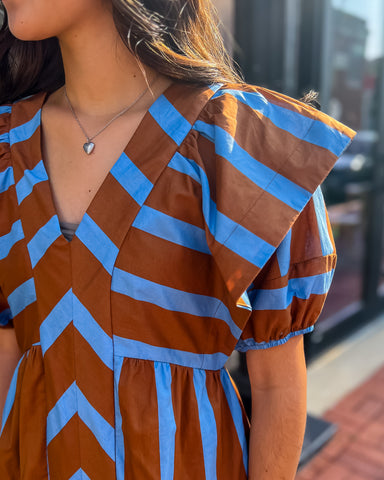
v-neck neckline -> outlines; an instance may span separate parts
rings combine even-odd
[[[48,92],[42,92],[42,96],[40,100],[39,111],[40,112],[38,124],[38,155],[42,163],[42,171],[47,180],[49,197],[48,201],[50,205],[49,206],[53,213],[56,220],[55,224],[60,231],[57,236],[70,245],[77,237],[76,233],[83,224],[85,219],[98,201],[99,198],[103,193],[106,184],[109,178],[112,174],[111,172],[115,169],[125,156],[129,156],[130,146],[135,143],[137,139],[142,133],[144,126],[151,115],[150,111],[159,103],[163,97],[168,95],[176,86],[177,82],[172,82],[152,103],[146,111],[128,142],[119,156],[113,163],[111,167],[108,171],[84,212],[71,240],[66,239],[61,229],[59,215],[58,217],[57,208],[54,199],[52,186],[45,163],[43,159],[42,136],[42,129],[41,114],[43,106],[48,96]]]
[[[107,174],[87,208],[71,241],[66,240],[61,230],[46,169],[41,157],[41,107],[46,96],[43,92],[13,104],[10,125],[10,150],[16,186],[16,192],[20,210],[20,217],[33,269],[40,261],[47,252],[54,257],[63,259],[60,252],[63,247],[70,248],[72,262],[76,265],[87,251],[92,253],[105,268],[107,272],[111,274],[116,256],[138,213],[155,187],[163,171],[191,131],[206,104],[222,85],[218,84],[201,87],[178,82],[173,82],[155,100],[146,112],[127,144],[124,150]]]

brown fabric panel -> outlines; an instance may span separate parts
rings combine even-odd
[[[206,385],[209,399],[213,409],[216,421],[217,435],[217,480],[246,480],[247,477],[243,463],[243,455],[234,423],[220,379],[220,371],[206,371]]]
[[[0,193],[0,211],[7,212],[7,215],[0,215],[0,237],[9,233],[14,222],[18,221],[18,215],[19,215],[16,195],[15,186],[11,185],[7,191]],[[7,164],[6,168],[9,166]]]
[[[15,183],[17,183],[23,177],[26,169],[31,170],[41,161],[41,153],[40,134],[41,130],[39,126],[29,139],[14,144],[10,147]],[[12,112],[12,120],[14,115]]]
[[[24,124],[31,120],[39,109],[43,103],[46,96],[46,92],[42,92],[25,99],[22,101],[16,102],[12,104],[12,109],[10,127],[8,128],[12,129],[16,127]]]
[[[238,299],[250,285],[255,277],[258,275],[261,269],[257,267],[233,252],[223,245],[215,252],[215,258],[218,265],[220,265],[220,270],[229,292],[231,293],[234,302],[238,300]]]
[[[19,412],[21,399],[20,398],[21,386],[26,366],[26,357],[21,362],[18,373],[18,378],[16,386],[15,399],[2,433],[0,437],[0,478],[6,480],[20,480],[20,454],[19,450],[20,446],[20,436],[19,438],[20,421]]]
[[[287,287],[289,279],[306,277],[324,274],[335,268],[336,264],[336,255],[334,254],[319,257],[291,265],[287,274],[282,277],[280,275],[278,262],[275,254],[273,254],[271,258],[257,277],[253,281],[251,290],[256,289],[277,289]]]
[[[49,470],[51,479],[66,480],[70,478],[81,466],[81,456],[79,446],[79,425],[80,421],[77,412],[66,424],[62,430],[52,439],[48,446]]]
[[[20,209],[22,217],[22,223],[25,237],[29,242],[40,228],[48,222],[56,213],[52,205],[50,189],[48,181],[44,181],[34,185],[32,192],[23,200],[20,206]],[[38,215],[32,215],[31,212],[38,212]]]
[[[71,287],[71,276],[70,253],[66,245],[59,238],[47,249],[43,257],[36,265],[33,271],[38,302],[40,322],[42,322]]]
[[[112,292],[113,318],[125,318],[124,322],[115,322],[114,329],[114,335],[132,339],[156,346],[181,350],[194,353],[215,353],[219,350],[229,355],[233,349],[235,341],[226,323],[218,319],[196,316],[188,314],[168,311],[152,304],[141,302],[120,294]]]
[[[38,307],[36,302],[35,302],[25,308],[22,312],[13,318],[13,322],[15,327],[16,338],[21,352],[25,352],[30,348],[32,344],[38,342],[40,339],[39,334],[38,311]]]
[[[91,480],[107,480],[116,478],[115,475],[115,463],[107,454],[100,445],[90,429],[85,425],[81,419],[79,419],[79,436],[81,445],[80,458],[81,463],[80,466]]]
[[[136,275],[162,285],[189,292],[204,295],[216,295],[221,299],[223,285],[220,291],[213,292],[213,286],[222,282],[217,269],[211,256],[167,241],[135,228],[132,228],[122,247],[115,266]]]
[[[107,422],[113,427],[114,425],[114,412],[113,385],[113,371],[108,368],[100,359],[89,344],[80,334],[75,328],[74,333],[76,372],[76,381],[77,385],[90,403]]]
[[[308,261],[293,265],[290,270],[289,276],[292,278],[298,278],[302,277],[318,275],[329,272],[336,267],[337,258],[336,254],[333,254],[322,257],[319,257]]]
[[[194,124],[196,117],[213,94],[209,87],[205,86],[198,86],[181,82],[179,83],[175,83],[173,87],[164,92],[164,96],[170,101],[184,118],[192,125]]]
[[[251,208],[250,212],[245,217],[241,218],[240,224],[269,244],[276,247],[282,240],[292,224],[297,217],[298,213],[293,209],[282,202],[275,197],[264,191]],[[284,225],[288,226],[287,231],[283,230]]]
[[[1,274],[3,283],[2,289],[5,296],[7,297],[18,287],[23,283],[32,277],[32,272],[26,250],[26,245],[24,240],[21,240],[14,245],[6,258],[2,260],[0,264],[2,269]]]
[[[317,295],[313,294],[307,299],[301,299],[294,297],[292,304],[291,310],[292,320],[292,331],[296,331],[307,328],[315,324],[323,308],[327,295]]]
[[[174,480],[197,479],[201,480],[205,479],[204,460],[199,416],[193,381],[193,369],[172,365],[171,364],[172,382],[171,388],[174,414],[176,425],[175,451],[174,474]]]
[[[123,240],[130,225],[136,216],[140,208],[136,201],[132,198],[112,175],[108,174],[99,190],[97,192],[92,202],[87,211],[90,216],[98,225],[116,246],[119,246]],[[76,237],[72,240],[75,241]]]
[[[122,429],[124,433],[125,463],[125,477],[130,479],[151,480],[160,478],[159,433],[157,395],[153,362],[124,358],[119,383],[119,399],[122,422]]]
[[[172,217],[204,229],[205,225],[201,208],[202,198],[201,185],[192,178],[169,167],[164,170],[152,192],[145,203],[150,207]],[[167,191],[167,195],[163,194]]]
[[[54,407],[56,403],[70,386],[76,378],[75,371],[75,358],[73,353],[74,349],[73,336],[73,325],[71,322],[64,330],[52,346],[45,352],[44,359],[44,368],[47,397],[47,408],[48,412]]]
[[[9,113],[2,113],[0,116],[0,135],[6,134],[9,132],[10,124],[10,120],[11,114]],[[7,143],[1,143],[0,146],[0,156],[2,165],[4,165],[5,158],[9,158],[9,144]],[[11,104],[7,104],[9,105],[2,105],[5,106],[11,106]]]
[[[20,425],[19,429],[20,443],[20,464],[21,468],[20,473],[21,478],[32,479],[48,478],[47,468],[46,447],[47,438],[46,435],[46,420],[47,416],[45,384],[44,377],[44,370],[41,347],[39,346],[34,346],[29,351],[26,362],[20,390]]]
[[[107,334],[112,338],[112,328],[110,314],[110,293],[111,277],[102,265],[97,259],[77,237],[72,240],[71,256],[73,272],[72,273],[72,283],[73,293]],[[95,298],[95,292],[97,292],[97,298]]]

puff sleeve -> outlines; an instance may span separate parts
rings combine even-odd
[[[212,255],[234,305],[249,311],[249,316],[237,345],[238,350],[271,346],[294,334],[310,331],[320,312],[332,278],[336,257],[332,234],[320,186],[338,158],[348,146],[355,134],[352,130],[312,107],[273,91],[249,85],[224,86],[216,92],[201,114],[194,127],[199,134],[195,157],[203,190],[202,204],[207,241]]]
[[[247,299],[252,311],[235,349],[243,352],[251,349],[263,349],[284,343],[293,336],[311,332],[321,312],[333,278],[337,257],[329,219],[320,186],[314,194],[274,253],[246,291]]]

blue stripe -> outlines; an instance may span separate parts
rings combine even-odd
[[[248,294],[253,310],[284,310],[289,307],[294,297],[305,300],[309,298],[312,294],[321,295],[326,294],[330,287],[333,278],[334,270],[322,274],[304,277],[290,279],[286,287],[274,289],[260,289],[250,290]]]
[[[224,245],[235,253],[256,266],[262,268],[275,250],[275,247],[262,239],[217,210],[215,202],[211,199],[209,181],[205,172],[199,167],[200,171],[200,175],[202,186],[202,191],[203,197],[202,202],[202,206],[204,218],[209,230],[217,242]]]
[[[194,368],[204,368],[210,370],[218,370],[223,367],[228,358],[228,356],[220,352],[212,354],[201,354],[185,351],[155,346],[138,341],[113,335],[115,355],[124,357],[163,362]]]
[[[12,107],[10,106],[0,106],[0,114],[11,113],[12,109]]]
[[[217,430],[215,418],[212,406],[209,399],[206,387],[206,374],[204,370],[193,369],[193,380],[198,409],[201,435],[202,439],[204,462],[206,480],[216,480],[217,442]]]
[[[321,274],[305,277],[298,278],[294,278],[289,281],[289,289],[294,292],[295,296],[301,299],[308,299],[311,294],[322,295],[327,293],[331,285],[334,273],[334,268],[328,272]]]
[[[314,121],[310,129],[305,138],[305,141],[321,147],[325,148],[331,152],[338,157],[339,157],[352,141],[349,137],[319,120],[314,120]]]
[[[125,190],[140,206],[144,204],[145,201],[154,186],[150,181],[141,171],[129,158],[125,153],[123,153],[113,167],[110,172]]]
[[[29,170],[28,169],[24,170],[24,175],[19,181],[16,185],[16,190],[19,206],[25,198],[32,192],[34,185],[44,181],[48,181],[48,177],[42,159],[33,169]]]
[[[232,319],[229,311],[225,305],[218,299],[213,297],[182,291],[147,280],[115,267],[111,287],[112,291],[123,294],[139,301],[148,302],[170,311],[185,313],[202,317],[207,317],[216,318],[224,321],[230,328],[232,334],[238,339],[242,331]]]
[[[104,364],[113,371],[113,345],[112,338],[105,332],[74,294],[73,296],[73,317],[74,325],[79,332],[88,343]]]
[[[221,243],[238,255],[246,259],[247,261],[260,268],[264,266],[266,262],[275,251],[275,247],[265,241],[242,226],[238,224],[236,228],[228,227],[236,222],[229,221],[228,217],[225,217],[217,211],[218,224],[222,230],[222,232],[218,229],[218,233],[225,233],[226,227],[228,228],[226,233],[231,235],[226,240],[218,243]]]
[[[41,227],[27,245],[31,261],[32,267],[33,269],[44,255],[50,246],[60,237],[61,233],[60,227],[57,215],[54,215],[45,225]]]
[[[252,349],[252,350],[265,349],[276,346],[284,344],[291,338],[296,336],[301,335],[312,332],[314,330],[314,326],[307,327],[308,328],[290,333],[285,337],[281,339],[268,342],[256,342],[253,338],[247,339],[240,339],[237,343],[235,349],[240,352],[245,352]]]
[[[22,361],[25,356],[25,352],[19,360],[13,374],[6,398],[2,414],[2,421],[0,435],[0,437],[2,433],[14,403],[17,385],[17,381],[19,368]]]
[[[223,89],[215,94],[212,98],[217,98],[225,94],[230,94],[238,100],[259,112],[279,128],[284,130],[296,137],[300,139],[327,149],[337,156],[340,156],[342,152],[351,141],[349,137],[319,120],[313,119],[305,116],[286,108],[271,103],[261,94],[257,92],[246,92],[230,89]]]
[[[220,376],[223,387],[227,400],[229,406],[240,445],[242,450],[243,456],[243,464],[247,476],[248,474],[248,447],[245,432],[244,426],[242,409],[228,373],[224,368],[220,372]]]
[[[290,263],[291,253],[290,255],[291,247],[292,230],[290,229],[288,233],[280,244],[276,251],[276,254],[280,270],[280,274],[282,277],[288,274]]]
[[[76,235],[80,240],[84,244],[103,266],[108,273],[112,274],[113,267],[118,253],[118,249],[116,246],[104,232],[86,212],[76,232]]]
[[[325,256],[333,253],[334,250],[328,229],[326,209],[322,192],[320,185],[316,190],[313,196],[313,200],[316,214],[319,231],[322,253]]]
[[[74,381],[72,384],[61,397],[56,404],[48,414],[47,419],[47,443],[48,445],[65,426],[73,416],[77,413],[82,421],[84,422],[93,434],[103,449],[110,457],[114,462],[114,429],[96,410],[89,402],[76,384]]]
[[[4,326],[11,322],[12,320],[12,314],[10,308],[7,308],[1,312],[0,315],[0,326]]]
[[[14,128],[10,130],[9,134],[10,142],[11,146],[17,143],[27,140],[32,137],[32,136],[40,125],[41,117],[41,110],[39,110],[32,119],[24,124]]]
[[[59,301],[44,320],[40,326],[40,337],[43,356],[49,348],[58,338],[73,319],[72,310],[72,289],[70,289]]]
[[[161,95],[148,110],[154,119],[170,138],[178,145],[180,145],[193,126],[188,122],[165,96]]]
[[[196,182],[201,183],[199,174],[199,170],[195,162],[184,157],[177,151],[176,153],[169,162],[168,166],[178,172],[189,176],[195,180]]]
[[[14,184],[14,179],[13,168],[9,167],[4,170],[4,171],[0,172],[0,193],[2,193],[8,190],[10,186]]]
[[[34,281],[33,277],[22,284],[18,287],[8,296],[7,300],[11,310],[13,318],[15,317],[23,311],[27,307],[31,304],[36,301],[36,294]]]
[[[0,137],[0,143],[9,143],[9,132],[8,132],[1,134]]]
[[[77,411],[77,391],[76,382],[73,382],[60,398],[55,405],[47,415],[47,446],[65,426]]]
[[[211,254],[207,244],[205,230],[196,226],[175,218],[152,208],[144,205],[136,217],[132,225],[136,228],[173,243],[204,253]]]
[[[119,384],[122,367],[124,358],[118,355],[114,355],[114,394],[115,416],[115,427],[116,449],[116,480],[125,480],[125,456],[124,435],[122,427],[122,418],[120,408]]]
[[[101,447],[112,460],[115,461],[115,434],[114,429],[89,402],[80,389],[76,386],[77,391],[78,411],[79,416],[91,431],[97,440]]]
[[[75,474],[71,476],[69,480],[90,480],[90,479],[86,473],[80,468]]]
[[[311,193],[276,172],[254,158],[245,150],[239,146],[231,135],[219,126],[205,123],[201,121],[197,121],[194,126],[196,130],[215,143],[215,152],[232,164],[232,166],[238,170],[256,185],[269,193],[295,210],[300,211],[311,196]]]
[[[176,429],[176,425],[173,408],[171,387],[172,379],[171,368],[169,364],[155,361],[154,366],[157,396],[159,429],[159,442],[160,464],[161,480],[173,479],[174,475],[175,441]]]
[[[24,235],[21,220],[17,220],[12,226],[10,232],[0,237],[0,260],[1,260],[7,257],[9,253],[12,248],[16,243],[24,238]]]

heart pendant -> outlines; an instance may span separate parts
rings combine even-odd
[[[88,154],[88,155],[92,153],[95,147],[95,144],[92,142],[86,142],[85,144],[84,142],[83,148],[86,154]]]

